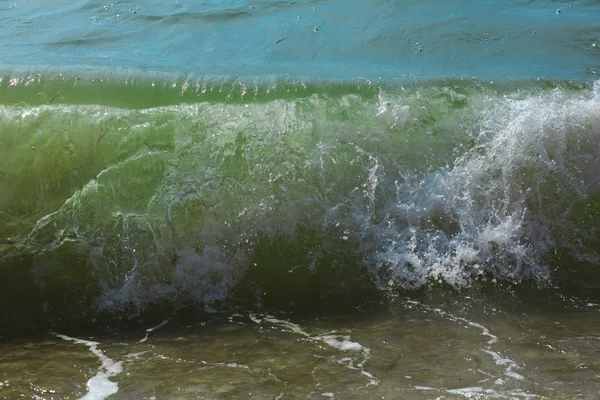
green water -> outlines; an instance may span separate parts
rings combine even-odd
[[[5,330],[20,320],[24,326],[44,326],[45,321],[90,321],[100,312],[126,317],[157,309],[173,309],[192,304],[210,311],[241,305],[284,302],[319,297],[332,291],[340,296],[395,287],[415,290],[433,280],[461,286],[483,277],[587,287],[597,253],[594,229],[598,216],[595,149],[599,114],[597,89],[589,85],[541,82],[528,86],[482,84],[470,81],[415,82],[404,85],[330,85],[318,89],[298,83],[264,84],[254,87],[211,86],[202,82],[159,82],[162,100],[181,95],[181,104],[148,106],[147,92],[155,90],[150,82],[118,89],[142,100],[125,109],[92,96],[87,104],[76,96],[97,87],[112,90],[110,83],[69,80],[58,85],[62,94],[46,104],[30,105],[18,100],[20,96],[41,103],[46,83],[22,81],[3,87],[0,208],[3,214],[1,264],[7,277],[3,284]]]

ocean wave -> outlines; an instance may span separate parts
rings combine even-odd
[[[539,81],[494,84],[457,80],[380,84],[370,82],[338,84],[312,82],[228,82],[152,79],[83,81],[4,77],[0,85],[0,217],[0,275],[5,310],[20,308],[32,314],[77,319],[103,312],[134,315],[161,304],[176,307],[191,305],[213,311],[228,303],[260,303],[267,297],[288,300],[323,296],[331,292],[414,290],[438,282],[464,288],[479,280],[496,279],[579,286],[595,285],[600,277],[594,269],[600,251],[596,234],[600,222],[599,183],[600,84]]]

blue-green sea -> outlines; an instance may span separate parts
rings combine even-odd
[[[594,399],[600,397],[600,10],[600,1],[334,0],[181,0],[126,2],[25,0],[0,2],[0,398],[71,399]]]

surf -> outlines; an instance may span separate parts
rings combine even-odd
[[[160,80],[139,78],[52,81],[5,78],[0,88],[2,130],[1,209],[1,258],[4,300],[16,306],[25,298],[37,299],[22,312],[42,318],[59,314],[67,319],[92,318],[96,314],[137,315],[155,307],[179,308],[192,304],[208,311],[264,301],[292,302],[329,293],[345,294],[414,290],[436,283],[465,288],[478,281],[495,280],[588,288],[596,281],[598,205],[597,156],[600,98],[598,84],[541,81],[494,83],[464,80],[330,84],[316,81],[268,82]],[[48,93],[47,84],[55,85],[58,94],[47,100]],[[160,93],[158,104],[150,104],[153,89]],[[102,88],[125,96],[100,96]]]

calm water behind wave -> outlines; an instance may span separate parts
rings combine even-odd
[[[117,2],[89,0],[85,1],[26,1],[0,3],[0,65],[9,68],[49,66],[63,68],[125,67],[146,70],[236,76],[286,75],[341,80],[353,78],[385,79],[443,76],[501,78],[549,78],[590,80],[600,72],[600,3],[593,1],[402,1],[377,0],[348,2],[341,0],[315,1],[175,1]]]

